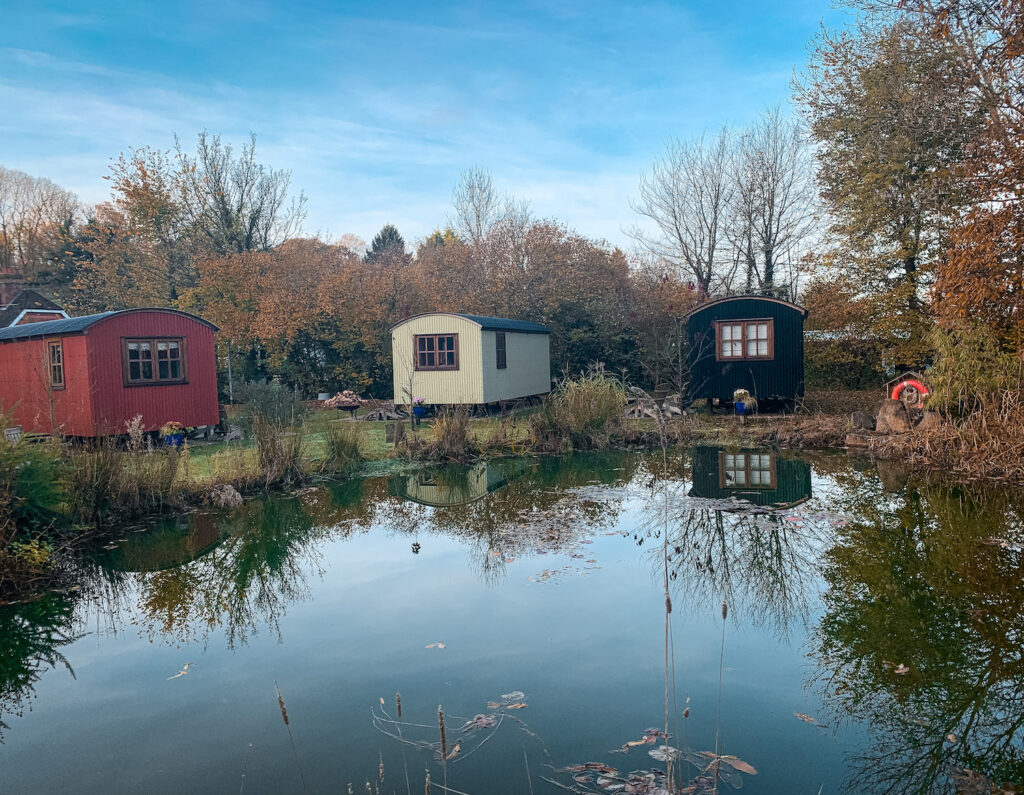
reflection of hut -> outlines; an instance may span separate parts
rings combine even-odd
[[[392,477],[389,482],[389,495],[398,497],[427,506],[439,507],[461,505],[473,502],[502,487],[525,472],[527,465],[525,461],[511,460],[479,462],[471,467],[455,465],[428,468],[412,474]]]
[[[106,565],[115,570],[130,572],[153,572],[178,567],[201,557],[216,547],[224,537],[223,524],[210,514],[196,513],[157,526],[144,533],[133,534],[110,553],[106,560]]]
[[[716,447],[698,447],[693,449],[692,486],[690,496],[709,499],[737,498],[756,505],[779,507],[789,507],[809,499],[811,495],[811,473],[809,464],[798,459],[780,457],[776,452],[763,449],[728,450]]]

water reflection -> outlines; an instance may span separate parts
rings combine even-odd
[[[500,459],[489,461],[482,461],[469,467],[454,465],[426,468],[414,473],[395,476],[389,479],[388,488],[390,494],[422,505],[434,507],[447,507],[469,504],[505,486],[512,480],[523,475],[528,469],[528,463],[521,459]]]
[[[780,638],[788,638],[795,620],[807,622],[810,601],[817,591],[817,560],[828,531],[827,517],[819,512],[792,512],[811,498],[811,471],[807,462],[766,449],[727,450],[720,447],[697,447],[692,450],[691,488],[680,482],[647,505],[647,527],[667,531],[669,575],[682,608],[695,612],[707,612],[724,599],[737,619],[773,630]]]
[[[814,656],[820,669],[819,682],[833,721],[867,720],[873,740],[857,760],[846,788],[856,792],[989,792],[988,776],[993,783],[1024,781],[1024,660],[1022,654],[1024,635],[1024,511],[1019,496],[924,485],[905,487],[897,497],[886,496],[881,483],[864,484],[855,521],[840,529],[834,546],[826,553],[824,572],[829,587],[823,596],[826,612],[814,636]]]

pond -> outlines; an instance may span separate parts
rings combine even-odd
[[[32,603],[0,608],[0,792],[424,792],[428,773],[432,792],[479,793],[728,792],[988,792],[989,783],[1024,780],[1024,576],[1024,496],[931,483],[843,457],[704,447],[661,454],[609,453],[426,469],[305,490],[297,495],[250,501],[233,513],[193,513],[132,532],[75,563],[75,586]]]

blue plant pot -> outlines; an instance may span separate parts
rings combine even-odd
[[[426,416],[427,412],[426,408],[423,406],[417,405],[412,407],[412,411],[413,415],[418,418],[422,418]]]
[[[746,403],[742,401],[735,402],[735,409],[737,414],[741,415],[745,415],[747,412],[747,408]]]
[[[165,437],[165,445],[169,447],[181,447],[184,441],[184,433],[178,433],[174,434],[171,434]]]

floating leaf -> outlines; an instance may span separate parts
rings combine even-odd
[[[436,642],[434,643],[428,644],[424,647],[428,649],[433,648],[443,649],[447,647],[443,642]]]
[[[461,745],[457,742],[450,753],[444,758],[449,761],[455,758],[461,749]]]
[[[506,702],[521,701],[525,699],[525,694],[521,691],[513,691],[507,694],[503,694],[499,697]]]
[[[740,771],[752,775],[756,775],[757,773],[756,769],[748,763],[734,756],[728,755],[724,755],[719,758],[727,764]]]
[[[895,668],[894,673],[900,675],[904,675],[908,673],[911,669],[905,665],[901,663],[900,665]]]
[[[679,749],[664,745],[648,752],[651,757],[658,761],[663,762],[675,761],[679,759],[680,755]]]
[[[487,709],[498,709],[502,707],[502,704],[490,700],[487,704]]]
[[[815,719],[807,714],[799,712],[793,712],[794,716],[805,722],[811,723],[815,723]]]
[[[506,708],[511,710],[512,709],[522,709],[527,707],[527,704],[523,702],[518,702],[520,703],[509,704]]]
[[[954,744],[958,742],[958,739],[955,734],[951,733],[946,736],[947,741]]]

